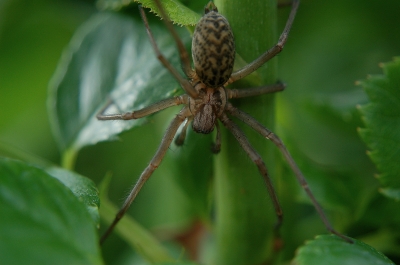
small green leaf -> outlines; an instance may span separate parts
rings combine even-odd
[[[170,20],[179,25],[184,26],[193,26],[199,21],[201,16],[195,12],[188,8],[178,1],[174,0],[164,0],[162,2],[165,9]],[[159,12],[153,0],[102,0],[98,0],[97,4],[100,9],[107,9],[118,10],[126,6],[130,5],[134,2],[137,2],[141,4],[145,7],[150,9],[153,13],[155,13],[160,16]]]
[[[85,205],[93,220],[98,227],[100,219],[98,210],[100,205],[99,197],[99,193],[96,186],[93,181],[87,178],[70,171],[60,168],[52,167],[48,169],[47,168],[46,172],[60,181],[71,190],[76,197]]]
[[[315,240],[309,241],[303,246],[298,249],[297,254],[292,264],[301,265],[318,265],[322,264],[327,265],[352,265],[356,264],[371,265],[378,265],[395,264],[381,253],[370,246],[358,240],[354,240],[354,244],[350,244],[338,237],[333,235],[320,235],[322,236],[317,236]]]
[[[106,113],[119,113],[141,108],[150,104],[171,96],[178,86],[175,80],[156,58],[147,36],[142,22],[126,16],[104,12],[94,16],[78,30],[65,51],[50,84],[48,107],[54,132],[61,150],[70,157],[75,158],[77,150],[84,146],[115,138],[117,134],[143,123],[144,119],[132,121],[97,121],[96,115],[110,97],[113,102],[106,111]],[[159,48],[168,59],[173,58],[172,63],[179,66],[179,57],[168,32],[164,29],[152,24],[152,29]]]
[[[384,75],[371,76],[366,80],[360,82],[369,98],[370,102],[360,107],[359,108],[364,120],[366,128],[359,130],[360,135],[370,149],[369,156],[376,165],[381,174],[378,177],[381,183],[384,188],[382,193],[389,197],[400,200],[400,180],[399,176],[400,168],[400,150],[398,147],[400,143],[400,56],[392,62],[382,64]]]
[[[42,170],[18,161],[2,158],[0,162],[0,257],[1,264],[102,264],[97,234],[93,221],[84,206],[70,190],[57,180]]]

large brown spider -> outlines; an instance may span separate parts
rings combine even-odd
[[[103,243],[118,222],[124,215],[144,184],[161,162],[182,123],[186,122],[175,141],[176,145],[182,145],[185,139],[187,127],[191,122],[194,132],[208,134],[217,129],[216,141],[213,147],[213,152],[218,153],[221,145],[221,141],[218,121],[222,123],[234,136],[250,158],[256,165],[264,180],[275,209],[277,217],[276,232],[282,224],[282,210],[265,165],[260,156],[251,145],[239,127],[229,118],[227,114],[234,116],[245,123],[264,137],[270,140],[279,148],[295,175],[300,184],[308,195],[327,229],[347,241],[352,243],[352,240],[334,230],[311,191],[303,175],[280,139],[251,116],[234,107],[228,100],[234,98],[251,97],[283,90],[285,86],[281,82],[272,85],[246,89],[228,89],[226,86],[250,74],[282,51],[286,41],[299,5],[299,0],[293,0],[291,12],[277,44],[246,66],[234,72],[235,47],[233,34],[227,19],[218,13],[216,6],[210,1],[205,9],[205,13],[196,26],[192,40],[192,52],[194,68],[192,69],[188,54],[167,16],[159,0],[154,0],[162,16],[177,45],[184,72],[187,78],[182,77],[160,52],[149,27],[145,13],[141,7],[139,7],[149,38],[158,59],[176,79],[186,93],[182,95],[161,101],[139,110],[122,114],[103,114],[107,107],[103,108],[97,116],[98,120],[125,120],[138,119],[175,105],[184,105],[183,109],[176,116],[169,126],[155,155],[143,172],[110,226],[99,242]]]

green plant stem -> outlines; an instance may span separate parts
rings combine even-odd
[[[259,264],[267,259],[271,249],[273,226],[276,221],[275,213],[262,178],[257,169],[256,165],[250,160],[234,138],[227,130],[223,130],[222,152],[217,156],[216,165],[215,195],[216,199],[216,264]],[[249,63],[276,43],[276,1],[254,0],[240,0],[236,1],[216,0],[215,2],[221,14],[226,16],[234,32],[237,54]],[[242,110],[249,113],[268,128],[272,129],[274,122],[274,107],[273,94],[234,101],[233,104]],[[247,126],[239,124],[257,151],[264,159],[268,168],[270,175],[274,175],[273,145],[258,135]],[[257,71],[262,80],[247,79],[235,83],[233,87],[253,87],[276,82],[276,58],[268,63],[268,69],[264,66]]]

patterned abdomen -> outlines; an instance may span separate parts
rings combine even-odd
[[[193,36],[192,43],[192,53],[195,71],[203,83],[208,86],[214,88],[222,86],[229,78],[232,73],[235,55],[235,48],[233,34],[229,24],[225,17],[214,11],[210,11],[202,17],[196,26]]]

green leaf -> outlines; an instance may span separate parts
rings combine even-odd
[[[84,146],[115,138],[117,134],[143,123],[145,119],[130,121],[98,121],[95,116],[106,103],[109,97],[113,102],[105,113],[119,113],[141,108],[150,104],[171,96],[175,91],[177,84],[175,80],[156,58],[147,36],[142,22],[130,18],[126,16],[104,12],[94,16],[77,31],[63,55],[50,84],[48,107],[54,132],[61,150],[68,155],[68,161],[75,157],[77,151]],[[153,32],[160,49],[167,58],[173,58],[172,63],[179,66],[179,58],[168,32],[163,28],[152,26]]]
[[[46,172],[60,181],[71,190],[76,197],[85,205],[93,220],[98,227],[100,219],[98,210],[100,205],[99,194],[96,186],[93,181],[87,178],[70,171],[60,168],[55,167],[51,167],[46,170]]]
[[[170,20],[179,25],[186,26],[193,26],[199,21],[201,16],[195,12],[188,8],[178,1],[174,0],[164,0],[162,2],[165,9]],[[160,16],[159,12],[153,0],[134,0],[136,1],[131,0],[125,1],[127,0],[98,0],[97,4],[100,9],[107,9],[118,10],[125,6],[130,5],[134,2],[137,2],[141,4],[145,7],[150,9],[150,11]]]
[[[294,260],[293,264],[300,265],[312,265],[316,264],[333,265],[352,265],[356,264],[371,265],[395,264],[381,253],[370,246],[360,241],[354,240],[354,244],[350,244],[336,236],[332,235],[320,235],[322,236],[317,236],[315,240],[309,241],[303,246],[298,249],[297,254]]]
[[[392,62],[382,64],[384,75],[379,75],[371,76],[366,80],[360,82],[369,98],[370,102],[360,107],[359,108],[364,120],[366,128],[359,130],[360,135],[370,149],[369,156],[376,165],[380,173],[378,177],[383,187],[382,193],[389,197],[400,200],[400,180],[399,176],[400,168],[400,150],[398,147],[400,143],[400,56]]]
[[[18,161],[2,158],[0,164],[0,259],[3,264],[102,264],[97,235],[94,223],[84,206],[70,190],[57,180],[42,170]]]

